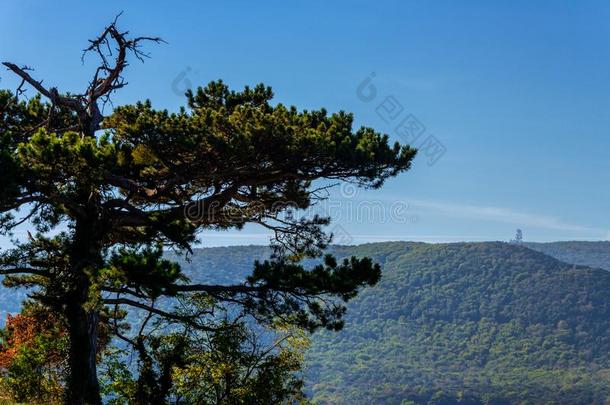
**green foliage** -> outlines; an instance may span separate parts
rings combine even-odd
[[[106,399],[109,405],[121,405],[127,402],[135,396],[136,385],[134,381],[133,373],[125,359],[130,355],[128,350],[116,348],[112,348],[105,352],[99,368],[101,393]]]
[[[18,402],[58,403],[62,396],[61,382],[64,377],[61,371],[54,370],[50,370],[48,366],[48,355],[49,351],[56,350],[58,343],[65,345],[65,342],[59,342],[40,336],[35,339],[31,346],[25,346],[20,348],[13,362],[6,370],[5,374],[0,382],[3,392]]]
[[[149,297],[156,298],[165,292],[171,294],[167,289],[168,286],[180,281],[185,281],[188,279],[181,273],[181,268],[179,264],[163,258],[163,251],[161,246],[155,248],[147,247],[137,250],[133,249],[121,248],[110,256],[107,267],[103,269],[100,275],[103,284],[114,286],[116,288],[131,288],[141,290]]]
[[[139,368],[137,378],[121,358],[126,353],[117,351],[104,358],[102,365],[102,376],[103,390],[110,404],[163,404],[167,403],[186,404],[232,404],[274,404],[293,402],[306,403],[302,393],[303,383],[299,377],[309,340],[304,332],[289,326],[276,325],[274,330],[266,332],[272,339],[265,343],[261,340],[262,329],[256,333],[243,323],[224,323],[221,328],[214,331],[186,335],[182,333],[169,333],[155,336],[140,347]]]
[[[308,381],[315,400],[324,403],[398,403],[405,399],[421,403],[539,403],[543,400],[553,403],[603,403],[610,395],[610,296],[610,272],[567,264],[520,246],[498,243],[454,244],[429,245],[408,243],[391,243],[337,248],[337,255],[369,255],[384,265],[384,276],[376,287],[366,289],[350,303],[344,330],[336,334],[318,333],[308,356]]]
[[[5,328],[0,331],[2,345],[0,349],[0,388],[2,396],[18,402],[39,403],[58,403],[63,399],[64,381],[66,374],[66,367],[65,360],[68,349],[68,341],[64,331],[64,324],[41,306],[28,302],[24,307],[22,313],[15,316],[9,316]]]
[[[302,393],[302,382],[296,375],[302,368],[303,354],[308,345],[308,339],[305,334],[291,327],[275,337],[275,341],[266,347],[256,342],[257,337],[243,325],[236,328],[229,328],[207,336],[192,347],[185,366],[174,369],[176,383],[175,396],[183,398],[184,404],[276,404],[296,401],[305,402]]]
[[[296,324],[306,328],[312,332],[321,326],[334,330],[340,330],[343,325],[341,318],[346,309],[340,305],[322,305],[317,301],[308,301],[305,308],[299,309],[299,298],[286,297],[279,303],[287,309],[278,308],[278,300],[271,300],[265,296],[279,292],[283,292],[299,290],[302,295],[308,297],[328,295],[329,291],[345,302],[358,295],[352,285],[374,285],[379,281],[381,274],[381,267],[375,264],[368,258],[359,259],[354,257],[345,260],[339,265],[333,255],[326,255],[323,263],[306,270],[299,264],[283,261],[272,261],[256,262],[252,275],[247,278],[248,284],[261,286],[263,290],[262,297],[252,304],[259,315],[273,318],[280,313],[289,313]]]

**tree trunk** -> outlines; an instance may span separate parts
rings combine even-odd
[[[77,221],[70,255],[72,274],[65,309],[70,341],[69,363],[70,369],[70,374],[67,387],[66,400],[69,405],[102,405],[99,384],[97,377],[97,347],[99,314],[94,303],[90,302],[90,273],[95,273],[102,264],[100,245],[96,242],[94,224]]]
[[[98,314],[94,311],[88,311],[83,308],[82,303],[68,307],[67,312],[67,318],[69,330],[70,342],[69,364],[70,368],[70,374],[67,393],[67,403],[73,405],[97,405],[101,404],[100,388],[97,377],[96,361],[97,357],[97,332]]]

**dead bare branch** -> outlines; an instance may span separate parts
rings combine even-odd
[[[26,66],[20,67],[10,62],[2,62],[6,67],[22,79],[17,89],[17,97],[25,92],[24,85],[28,84],[51,102],[52,107],[48,114],[51,115],[55,106],[63,107],[75,112],[79,119],[82,133],[87,136],[94,136],[95,132],[102,128],[103,116],[102,112],[105,105],[111,102],[111,96],[114,92],[127,84],[122,75],[123,70],[128,66],[127,57],[129,53],[141,61],[150,56],[141,49],[143,42],[165,43],[160,37],[144,37],[128,38],[129,31],[121,32],[117,27],[117,21],[121,14],[120,12],[111,24],[105,28],[101,35],[89,41],[89,45],[83,52],[82,60],[89,53],[94,53],[99,57],[100,62],[87,89],[82,95],[68,96],[53,87],[49,88],[45,87],[42,81],[35,80],[28,72],[33,70]],[[45,121],[47,125],[51,122],[50,115]],[[109,59],[116,54],[113,64]]]

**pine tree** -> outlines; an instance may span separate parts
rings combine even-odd
[[[319,257],[331,238],[322,231],[330,219],[316,216],[299,218],[283,215],[288,210],[305,210],[320,197],[319,180],[350,181],[364,187],[380,188],[386,179],[408,170],[416,151],[408,146],[390,145],[388,137],[368,128],[353,129],[353,115],[343,112],[328,114],[326,110],[305,111],[272,102],[272,89],[261,84],[233,92],[220,80],[186,94],[187,106],[176,113],[155,109],[150,101],[115,108],[105,117],[102,112],[113,93],[127,84],[122,76],[130,56],[142,60],[147,56],[140,47],[147,41],[160,42],[161,38],[131,37],[117,28],[116,19],[85,50],[98,56],[101,62],[85,92],[73,94],[46,87],[31,76],[29,69],[6,61],[4,65],[22,80],[16,92],[0,91],[0,233],[9,234],[22,223],[32,223],[34,235],[0,254],[0,271],[7,286],[34,287],[31,297],[65,318],[70,344],[67,402],[74,404],[101,404],[96,367],[99,328],[120,312],[133,307],[169,321],[202,329],[213,327],[207,312],[159,308],[154,304],[166,296],[187,302],[202,297],[239,306],[261,323],[280,318],[311,330],[321,327],[336,329],[342,326],[343,302],[353,297],[360,287],[377,283],[381,269],[369,259],[352,258],[339,263],[329,255],[310,271],[299,263],[302,258]],[[252,275],[242,284],[227,286],[190,283],[177,264],[163,258],[162,252],[169,249],[188,254],[202,230],[240,229],[247,224],[258,224],[274,232],[274,258],[255,264]],[[28,85],[39,94],[26,101],[22,96]]]

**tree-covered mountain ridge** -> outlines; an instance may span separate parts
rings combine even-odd
[[[499,242],[436,244],[412,242],[386,242],[351,246],[334,246],[330,249],[339,257],[370,256],[383,267],[382,279],[376,286],[364,289],[349,305],[343,331],[317,333],[307,354],[306,384],[315,403],[349,404],[458,403],[469,404],[539,403],[602,404],[610,402],[610,272],[585,266],[589,264],[600,268],[601,258],[610,251],[610,244],[583,242],[517,245]],[[233,284],[251,273],[253,260],[268,258],[270,250],[262,245],[196,249],[188,261],[178,258],[193,281],[220,284]],[[1,296],[0,307],[11,312],[18,310],[18,298]],[[567,255],[579,264],[566,263],[534,249],[562,257]]]
[[[377,286],[365,290],[350,304],[344,330],[336,334],[322,333],[317,336],[310,355],[309,369],[311,392],[319,403],[398,404],[409,401],[417,403],[610,403],[610,272],[566,263],[523,246],[498,242],[441,244],[401,243],[371,244],[337,250],[346,254],[369,255],[383,263],[383,278]]]
[[[563,262],[537,250],[600,267],[600,257],[610,252],[610,244],[585,242],[517,245],[499,242],[436,244],[409,242],[387,242],[350,246],[333,246],[332,251],[338,256],[369,256],[384,266],[380,284],[364,290],[349,304],[344,331],[337,333],[324,332],[316,335],[308,355],[307,381],[310,395],[319,403],[391,404],[412,401],[416,403],[541,403],[609,403],[610,364],[610,273],[604,270]],[[253,260],[268,257],[269,249],[258,246],[197,249],[186,269],[198,281],[229,283],[237,281],[248,274]]]

